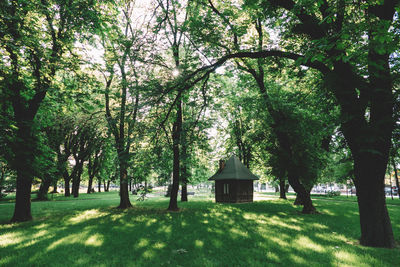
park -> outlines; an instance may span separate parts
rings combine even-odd
[[[7,0],[0,3],[0,266],[185,266],[296,266],[317,265],[340,266],[396,266],[400,261],[400,178],[400,1],[290,0],[72,0]]]

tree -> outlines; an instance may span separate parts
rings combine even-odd
[[[190,136],[196,125],[190,122],[190,117],[186,118],[186,109],[190,110],[189,103],[194,98],[189,94],[194,85],[179,82],[187,71],[197,64],[198,57],[192,55],[196,48],[187,37],[187,27],[191,13],[191,1],[185,2],[173,0],[157,0],[159,12],[158,17],[159,22],[156,26],[157,32],[162,33],[167,41],[167,50],[165,53],[168,57],[164,65],[170,66],[168,71],[172,71],[172,76],[175,76],[173,81],[167,84],[165,92],[173,93],[174,100],[173,105],[175,118],[172,128],[172,147],[173,157],[172,188],[168,210],[178,210],[177,197],[180,183],[182,187],[181,194],[181,201],[187,201],[187,187],[189,176],[190,163],[189,156],[191,148]],[[201,107],[200,114],[204,111],[204,106]],[[167,118],[172,110],[169,107]]]
[[[71,151],[73,144],[74,140],[75,120],[71,116],[65,115],[58,115],[53,117],[53,124],[45,129],[49,145],[56,154],[57,156],[57,165],[56,163],[57,170],[56,177],[62,177],[64,180],[64,195],[69,198],[70,195],[70,183],[71,177],[69,173],[68,166],[68,160],[71,155],[72,151]]]
[[[114,138],[115,142],[115,149],[118,155],[120,186],[120,203],[118,207],[123,209],[131,207],[128,188],[129,181],[128,172],[128,165],[133,155],[131,152],[133,142],[138,142],[141,131],[140,118],[140,108],[144,108],[140,102],[142,95],[143,87],[142,83],[149,71],[141,62],[140,58],[145,58],[147,46],[145,47],[148,33],[140,30],[142,24],[144,28],[146,21],[139,25],[134,23],[135,7],[134,3],[121,1],[120,3],[121,12],[120,25],[111,25],[103,37],[102,44],[105,50],[105,56],[106,70],[102,72],[105,80],[105,109],[107,124],[110,132]]]
[[[341,128],[352,153],[354,161],[355,180],[360,214],[361,236],[360,243],[369,246],[394,247],[394,239],[389,216],[385,204],[385,197],[383,186],[390,146],[390,139],[393,127],[393,80],[389,63],[391,54],[398,49],[393,43],[396,33],[390,28],[399,19],[393,15],[400,1],[369,2],[356,6],[340,0],[336,1],[336,5],[327,1],[308,4],[291,1],[272,1],[263,1],[268,7],[262,11],[268,17],[276,18],[276,12],[283,12],[290,16],[288,21],[292,26],[282,28],[288,37],[302,36],[303,40],[312,41],[308,49],[300,49],[290,48],[291,56],[298,56],[293,53],[302,53],[305,57],[299,60],[311,64],[322,73],[326,85],[332,92],[341,108]],[[275,11],[270,12],[269,7]],[[363,36],[368,36],[367,41]]]
[[[78,120],[74,130],[74,142],[71,148],[71,153],[74,159],[75,163],[70,176],[72,179],[72,193],[74,197],[79,197],[79,190],[80,186],[81,176],[83,172],[83,168],[84,162],[90,160],[90,156],[94,153],[94,151],[101,147],[102,139],[101,135],[96,128],[98,123],[90,117],[88,118],[84,117],[82,120]],[[90,169],[93,171],[93,168]]]
[[[391,133],[393,128],[393,71],[390,62],[398,48],[395,41],[399,33],[395,30],[399,22],[399,17],[394,15],[400,1],[367,2],[357,5],[340,0],[336,1],[319,1],[315,2],[284,0],[285,1],[263,0],[261,1],[246,1],[242,7],[251,11],[261,23],[260,27],[278,28],[282,38],[278,47],[268,49],[264,46],[256,49],[231,51],[207,67],[203,67],[201,71],[213,71],[229,59],[238,58],[260,58],[275,57],[291,59],[304,66],[318,70],[321,74],[326,87],[331,91],[340,107],[341,129],[353,155],[356,187],[359,207],[361,232],[360,243],[367,246],[394,247],[394,238],[390,220],[385,203],[383,184],[389,154]]]
[[[58,70],[70,66],[65,56],[67,51],[71,50],[78,36],[83,36],[86,31],[98,28],[99,5],[91,1],[78,1],[68,2],[61,1],[2,1],[0,5],[1,14],[0,27],[0,48],[2,56],[0,73],[2,92],[2,98],[9,106],[8,111],[15,127],[14,132],[15,137],[10,145],[13,158],[9,165],[17,172],[17,188],[15,208],[11,222],[20,222],[32,219],[30,201],[31,183],[32,185],[36,142],[36,133],[33,126],[36,114],[46,94],[52,87],[54,76]]]
[[[88,182],[88,186],[87,193],[89,194],[92,192],[93,188],[93,181],[95,177],[99,172],[101,168],[102,158],[104,157],[103,155],[104,151],[103,153],[102,141],[100,141],[94,149],[88,160],[88,167],[87,167],[89,179]]]
[[[51,148],[48,144],[48,141],[45,134],[43,132],[39,137],[38,145],[37,147],[35,161],[35,176],[39,178],[41,182],[37,195],[37,200],[48,200],[48,196],[47,196],[50,185],[54,182],[57,176],[56,159],[56,154]]]

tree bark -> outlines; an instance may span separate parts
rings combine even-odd
[[[187,182],[185,179],[183,182],[182,180],[181,193],[181,202],[186,202],[188,201],[187,186]]]
[[[397,168],[394,158],[392,158],[392,164],[394,171],[395,182],[396,184],[397,190],[397,194],[400,200],[400,187],[398,175]]]
[[[93,181],[93,177],[89,177],[88,186],[87,190],[87,194],[88,194],[92,193]]]
[[[179,210],[177,202],[177,197],[179,188],[180,172],[180,142],[182,126],[182,105],[180,97],[177,102],[177,116],[173,126],[173,176],[172,187],[169,205],[168,210],[173,211],[177,211]]]
[[[384,189],[384,179],[386,168],[386,163],[377,157],[379,156],[367,155],[358,155],[364,152],[354,153],[354,163],[355,176],[357,181],[356,185],[360,219],[361,233],[360,244],[368,246],[393,248],[395,243],[390,218],[387,210]]]
[[[101,180],[99,177],[98,182],[98,192],[101,192]]]
[[[188,165],[187,154],[186,138],[185,134],[186,135],[184,131],[182,131],[182,136],[181,140],[185,140],[182,143],[182,150],[181,171],[181,177],[182,181],[181,190],[181,202],[187,202],[188,200],[187,188],[188,178],[188,174],[187,163]]]
[[[20,222],[32,220],[31,209],[31,187],[33,179],[34,150],[35,142],[32,133],[32,121],[19,121],[18,126],[16,146],[14,150],[15,156],[15,162],[14,167],[17,173],[16,194],[14,213],[11,222]]]
[[[58,178],[60,177],[57,177],[57,181],[56,179],[53,183],[53,189],[51,193],[58,193],[57,186]]]
[[[5,170],[3,166],[1,166],[1,170],[0,185],[0,200],[3,196],[2,192],[4,187],[3,186],[5,179]]]
[[[72,174],[72,193],[75,198],[77,198],[79,195],[79,190],[80,186],[81,176],[83,169],[83,161],[77,160],[77,161]]]
[[[120,164],[120,203],[118,207],[118,208],[122,209],[126,209],[127,208],[132,207],[129,198],[128,182],[127,169],[126,164],[122,163],[124,164]],[[108,187],[107,190],[108,192]]]
[[[287,199],[286,195],[285,184],[285,179],[281,176],[279,179],[280,196],[281,199]]]
[[[16,199],[15,205],[14,214],[10,222],[21,222],[28,221],[32,220],[31,209],[31,200],[30,198],[31,192],[32,176],[21,172],[20,170],[17,170],[17,174]]]
[[[51,178],[49,177],[45,177],[47,178],[43,178],[42,182],[39,188],[38,194],[37,195],[37,199],[40,200],[48,200],[48,191],[51,184]]]
[[[63,174],[64,182],[64,195],[65,197],[69,197],[71,195],[70,188],[70,181],[71,179],[69,175],[67,170],[64,170]]]
[[[365,246],[393,248],[395,244],[392,228],[385,201],[384,182],[391,144],[391,138],[393,126],[393,101],[391,77],[388,62],[388,55],[380,55],[370,51],[369,57],[370,63],[369,69],[370,77],[370,84],[363,96],[368,98],[360,100],[352,95],[355,89],[356,85],[346,82],[354,78],[351,67],[344,63],[337,63],[333,72],[334,83],[336,96],[341,107],[342,121],[341,128],[352,153],[354,161],[354,172],[359,208],[361,232],[360,243]],[[366,115],[366,106],[361,106],[359,102],[367,100],[371,102],[368,117]]]
[[[302,203],[303,207],[302,213],[307,214],[312,214],[317,213],[316,208],[313,206],[310,194],[300,182],[298,178],[296,176],[289,172],[288,176],[288,180],[290,184],[297,194],[297,198],[298,197],[300,202]]]

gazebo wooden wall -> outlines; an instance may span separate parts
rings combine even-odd
[[[216,202],[230,203],[253,202],[253,180],[238,180],[231,179],[227,180],[215,180],[215,190]]]

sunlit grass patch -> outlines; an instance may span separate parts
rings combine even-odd
[[[0,225],[0,266],[193,266],[380,266],[396,266],[400,260],[400,249],[393,250],[369,248],[358,246],[359,228],[356,202],[314,201],[321,214],[306,215],[300,213],[301,208],[292,205],[291,201],[273,200],[242,204],[217,204],[204,197],[190,199],[188,203],[180,203],[181,212],[167,212],[168,199],[161,197],[141,202],[132,202],[135,207],[125,210],[115,209],[119,202],[117,193],[95,194],[97,198],[81,200],[78,199],[33,203],[34,222]],[[0,218],[11,217],[13,206],[0,205]],[[393,222],[400,221],[400,209],[394,206],[388,208]],[[393,229],[398,242],[400,233],[399,224],[393,223]]]
[[[69,223],[74,224],[80,223],[80,222],[91,219],[96,218],[100,218],[107,215],[107,213],[99,211],[98,209],[90,209],[92,210],[87,210],[80,212],[74,216],[69,219]]]

